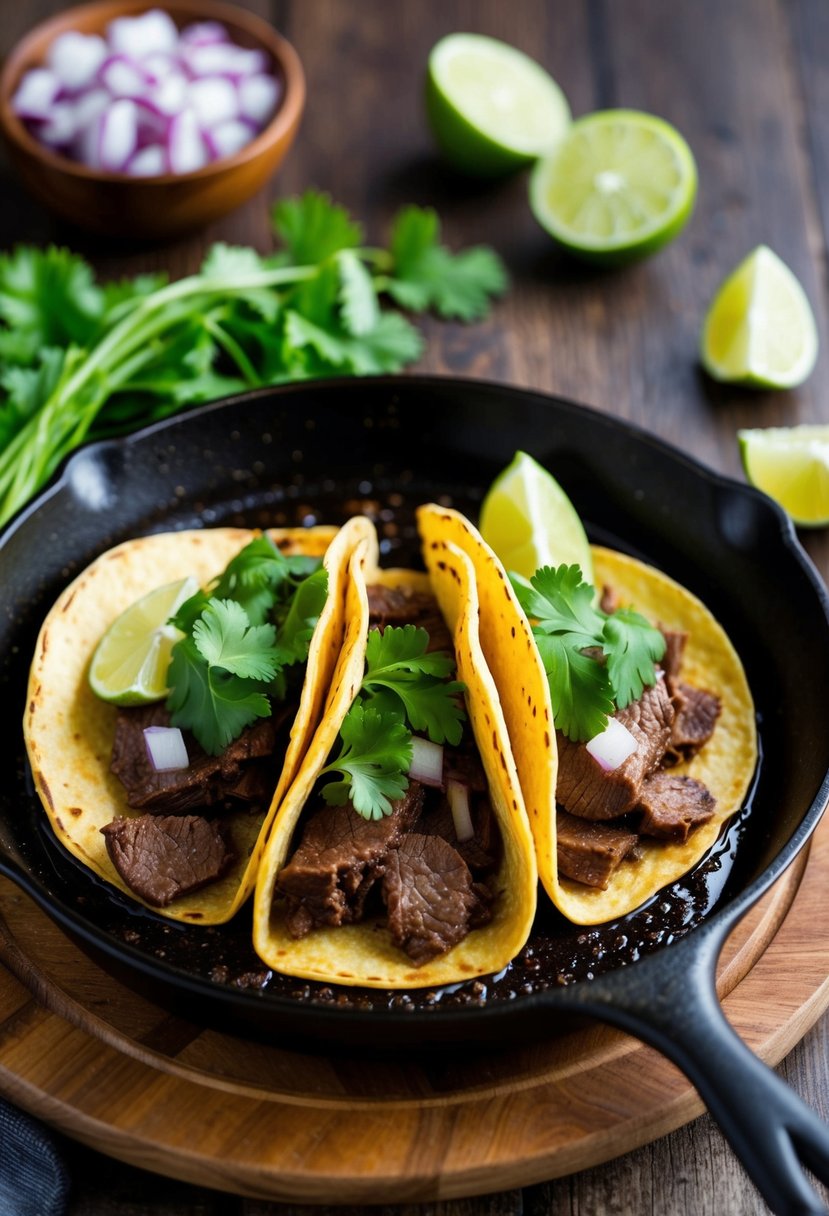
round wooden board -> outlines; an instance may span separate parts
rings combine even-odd
[[[608,1160],[671,1131],[702,1112],[701,1102],[688,1081],[659,1054],[620,1032],[595,1024],[537,1044],[492,1051],[378,1061],[357,1053],[326,1057],[234,1038],[169,1015],[115,981],[91,962],[11,882],[0,883],[0,1004],[0,1092],[20,1106],[100,1151],[142,1167],[207,1186],[273,1200],[310,1203],[417,1202],[481,1194],[558,1177]],[[824,899],[829,865],[829,820],[816,833],[808,860],[805,853],[735,931],[723,956],[719,979],[726,1012],[744,1039],[767,1063],[777,1063],[805,1033],[829,1003],[829,903]]]

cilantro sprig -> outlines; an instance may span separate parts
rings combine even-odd
[[[185,635],[173,646],[167,679],[170,690],[167,703],[173,725],[190,730],[207,753],[217,755],[258,718],[271,716],[273,700],[283,700],[287,686],[286,668],[306,660],[311,636],[327,595],[327,573],[316,558],[284,555],[266,534],[245,545],[207,590],[200,590],[182,604],[170,621]]]
[[[642,615],[627,607],[608,614],[597,607],[594,587],[583,581],[579,565],[540,568],[529,581],[512,573],[510,579],[517,596],[530,621],[550,686],[556,728],[575,741],[588,740],[602,731],[616,708],[623,708],[641,696],[645,686],[656,682],[655,664],[665,655],[665,638]]]
[[[282,200],[272,210],[272,227],[280,249],[263,257],[253,249],[214,244],[197,274],[167,284],[161,276],[143,276],[113,284],[100,285],[87,262],[65,249],[22,247],[0,257],[0,526],[45,484],[64,457],[84,441],[127,431],[165,417],[187,405],[223,397],[246,388],[335,375],[366,375],[397,371],[420,356],[423,341],[419,330],[394,307],[468,321],[484,316],[492,297],[506,290],[506,273],[496,254],[484,247],[453,253],[441,243],[438,217],[429,208],[405,207],[393,221],[388,248],[365,246],[362,227],[324,194],[308,191],[302,197]]]
[[[358,695],[344,719],[340,732],[341,747],[338,754],[322,771],[321,776],[338,773],[341,780],[324,783],[321,793],[328,805],[342,805],[350,799],[355,810],[366,819],[379,819],[392,813],[392,802],[402,797],[408,787],[407,773],[412,761],[412,731],[426,733],[433,742],[455,746],[461,741],[466,714],[458,698],[466,686],[448,678],[455,669],[455,659],[444,651],[428,653],[429,636],[426,630],[410,625],[370,631],[367,644],[366,668]]]

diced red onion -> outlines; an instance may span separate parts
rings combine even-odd
[[[112,50],[138,58],[157,52],[174,52],[178,42],[178,30],[169,14],[159,9],[153,9],[135,17],[119,17],[110,22],[107,28],[107,39]]]
[[[425,738],[413,736],[412,741],[412,759],[408,774],[413,779],[423,784],[437,788],[443,788],[443,747]]]
[[[187,108],[171,120],[168,135],[168,153],[170,169],[172,173],[181,174],[191,172],[203,167],[208,161],[209,152],[194,112]]]
[[[234,155],[255,138],[272,117],[281,100],[282,84],[271,72],[270,58],[264,51],[235,45],[225,25],[213,21],[193,22],[179,33],[170,15],[156,8],[135,17],[116,18],[107,27],[106,38],[67,30],[47,50],[46,65],[25,73],[11,102],[15,112],[45,145],[94,169],[139,176],[192,172],[215,160]]]
[[[205,130],[220,123],[237,118],[239,111],[239,98],[236,88],[228,79],[220,76],[212,76],[191,82],[188,92],[189,103],[194,111],[200,126]]]
[[[275,110],[280,93],[280,83],[274,76],[258,74],[240,80],[238,87],[238,99],[240,115],[260,125],[268,121]]]
[[[474,835],[474,827],[471,815],[469,801],[469,786],[453,779],[448,779],[446,787],[447,796],[452,816],[457,840],[461,842],[471,839]]]
[[[20,118],[32,120],[49,120],[51,112],[61,90],[61,82],[52,70],[46,68],[35,68],[25,74],[12,99],[12,109]]]
[[[155,771],[160,772],[177,771],[189,767],[189,758],[181,730],[176,727],[151,726],[143,730],[148,757]]]
[[[99,35],[85,35],[77,31],[67,31],[57,37],[50,47],[46,57],[47,66],[55,73],[63,88],[71,92],[76,92],[92,85],[100,68],[108,56],[108,49],[105,40]]]
[[[614,771],[636,750],[638,745],[634,736],[618,719],[611,717],[605,729],[586,743],[586,749],[605,771]]]

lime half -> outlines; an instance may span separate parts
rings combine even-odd
[[[479,34],[455,33],[442,38],[433,48],[428,59],[426,89],[427,116],[436,139],[445,156],[456,167],[474,175],[493,176],[519,169],[550,150],[570,123],[570,109],[562,91],[550,75],[532,58],[504,42]]]
[[[98,644],[90,664],[89,681],[93,692],[103,700],[123,706],[143,704],[162,699],[168,691],[166,680],[172,646],[183,634],[166,623],[182,603],[198,590],[199,583],[192,575],[184,579],[155,589],[136,601],[114,620]]]
[[[540,568],[547,565],[576,564],[580,566],[584,580],[592,584],[594,576],[590,547],[581,521],[569,498],[556,480],[528,454],[518,451],[511,463],[494,481],[483,502],[480,515],[480,530],[484,539],[500,558],[506,569],[529,578]]]
[[[673,238],[688,221],[696,197],[697,173],[694,158],[685,140],[674,127],[653,115],[621,109],[595,112],[574,122],[552,152],[536,165],[530,179],[530,205],[537,220],[552,237],[571,252],[587,260],[606,265],[623,264],[652,253]]]
[[[790,427],[745,429],[738,432],[741,455],[748,480],[778,502],[798,525],[816,527],[829,524],[829,425],[801,425]]]
[[[767,246],[761,245],[748,255],[725,280],[717,292],[705,318],[701,339],[700,357],[707,372],[717,380],[761,388],[790,388],[801,384],[814,368],[818,350],[817,328],[812,310],[803,288],[789,267]]]

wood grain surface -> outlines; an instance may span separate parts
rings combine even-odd
[[[587,0],[573,5],[541,0],[425,0],[418,4],[372,0],[249,0],[243,6],[270,19],[300,52],[308,82],[308,102],[299,137],[278,175],[259,198],[208,230],[174,244],[147,247],[98,241],[58,225],[28,198],[4,161],[0,166],[0,243],[59,241],[83,251],[108,277],[163,266],[173,277],[195,268],[206,245],[217,238],[267,249],[269,201],[314,186],[327,190],[364,222],[369,238],[380,237],[400,202],[435,205],[449,245],[489,242],[506,258],[513,286],[487,321],[472,327],[430,320],[422,325],[427,345],[417,370],[477,376],[567,395],[643,425],[725,473],[741,478],[736,432],[739,427],[829,421],[829,335],[826,273],[829,206],[829,9],[824,0]],[[525,176],[486,186],[455,178],[437,159],[422,115],[422,73],[428,50],[438,37],[457,28],[475,30],[507,39],[542,61],[563,87],[576,114],[615,104],[647,109],[677,124],[692,146],[701,174],[696,213],[680,238],[653,259],[620,272],[587,271],[555,251],[528,212]],[[389,1216],[521,1216],[661,1213],[665,1216],[753,1216],[766,1210],[708,1116],[704,1116],[621,1158],[548,1183],[514,1184],[487,1197],[379,1206]],[[816,372],[797,392],[753,394],[715,385],[701,373],[696,356],[700,321],[723,274],[760,241],[771,245],[797,273],[815,309],[822,345]],[[305,1206],[223,1194],[204,1185],[171,1181],[67,1142],[75,1183],[71,1216],[131,1216],[148,1211],[170,1216],[298,1216]],[[781,1073],[824,1118],[829,1118],[829,1022],[823,1016],[780,1066]],[[1,5],[0,52],[5,52],[40,17],[64,7],[58,0],[15,0]],[[822,531],[802,537],[824,579],[829,573],[827,534]],[[754,997],[759,1012],[770,1017],[786,993],[769,980]],[[323,1209],[341,1216],[363,1208],[331,1201]],[[827,940],[803,941],[805,955],[826,950]],[[42,1017],[23,999],[20,1017]]]

